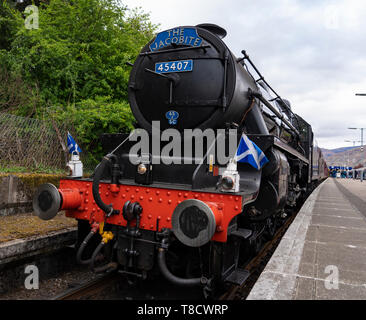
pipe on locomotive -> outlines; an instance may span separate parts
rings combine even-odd
[[[300,135],[299,131],[286,119],[285,118],[279,111],[275,108],[263,97],[262,93],[254,91],[249,88],[248,91],[249,96],[252,96],[256,98],[262,102],[265,105],[282,121],[292,130],[298,135]]]
[[[99,267],[96,267],[95,264],[97,255],[100,253],[106,244],[107,242],[106,243],[103,239],[96,248],[93,253],[91,258],[90,267],[91,268],[93,272],[97,273],[108,272],[106,271],[111,272],[118,269],[118,264],[115,262],[111,261]]]
[[[167,239],[163,239],[161,243],[161,247],[158,250],[158,265],[161,272],[166,279],[172,283],[181,286],[190,287],[202,285],[206,285],[208,281],[208,279],[204,277],[196,278],[184,278],[178,277],[172,274],[169,270],[166,263],[166,250]]]
[[[114,167],[118,167],[117,160],[117,156],[113,154],[109,154],[104,156],[102,162],[97,167],[94,175],[92,187],[92,191],[95,202],[98,206],[101,209],[109,216],[113,214],[119,214],[120,211],[113,208],[113,206],[105,204],[102,200],[99,193],[99,183],[103,174],[104,170],[108,163],[112,162],[113,166],[112,175],[112,184],[117,184],[117,176],[119,169]]]
[[[91,227],[91,231],[90,232],[85,238],[82,242],[77,252],[76,256],[76,260],[78,264],[86,265],[91,263],[92,262],[92,258],[91,258],[84,260],[82,258],[83,253],[86,247],[93,236],[98,232],[99,228],[99,223],[94,222]]]
[[[76,259],[77,263],[79,264],[86,265],[91,263],[92,262],[92,258],[91,258],[84,260],[82,259],[82,255],[86,247],[90,240],[95,234],[96,233],[93,229],[86,237],[83,241],[79,248],[77,252]]]

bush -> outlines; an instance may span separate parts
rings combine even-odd
[[[102,133],[112,133],[129,132],[134,128],[133,124],[134,118],[127,102],[116,102],[108,97],[98,97],[95,99],[89,99],[79,102],[74,106],[71,105],[63,112],[58,111],[58,121],[71,123],[77,138],[77,143],[82,147],[83,151],[87,153],[89,157],[88,161],[91,161],[91,165],[96,164],[101,161],[103,154],[101,146],[99,142],[99,138]]]

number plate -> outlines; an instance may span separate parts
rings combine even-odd
[[[184,72],[193,71],[193,60],[184,60],[180,61],[162,62],[155,64],[155,72],[158,73],[167,73],[180,72]]]

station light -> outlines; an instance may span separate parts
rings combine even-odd
[[[366,128],[348,128],[351,129],[360,129],[361,131],[361,146],[360,150],[362,153],[363,149],[363,130],[366,129]],[[354,95],[359,96],[366,96],[366,93],[357,93]]]
[[[363,149],[363,133],[364,129],[366,129],[366,128],[359,128],[350,127],[347,129],[354,130],[361,130],[361,141],[360,150],[362,153]]]

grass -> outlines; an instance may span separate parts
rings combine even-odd
[[[54,168],[40,166],[31,168],[20,166],[4,166],[0,165],[0,173],[36,173],[55,174],[65,174],[65,170]]]
[[[6,167],[0,165],[0,174],[22,173],[29,174],[48,174],[65,175],[67,174],[66,170],[59,169],[57,168],[41,167],[27,168],[29,167],[17,166]],[[91,169],[84,168],[84,172],[83,176],[85,177],[89,177],[95,171]]]

